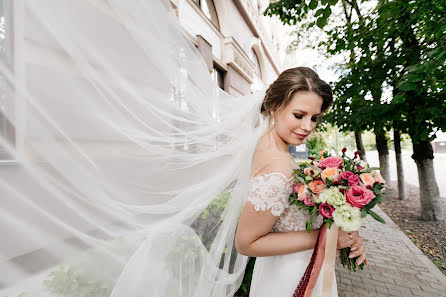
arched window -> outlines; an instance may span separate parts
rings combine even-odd
[[[261,78],[262,77],[261,73],[260,62],[256,53],[254,49],[252,49],[251,55],[251,59],[255,65],[255,71],[257,75]]]
[[[220,29],[219,24],[218,18],[215,6],[213,0],[194,0],[194,1],[200,8],[203,12],[211,21],[218,29]]]

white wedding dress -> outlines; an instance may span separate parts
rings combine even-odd
[[[288,199],[293,189],[293,178],[288,179],[281,173],[274,172],[261,174],[251,178],[251,184],[250,193],[248,199],[255,207],[256,211],[266,211],[270,210],[272,214],[279,217],[274,226],[271,232],[285,232],[306,230],[306,222],[310,215],[298,209],[296,205],[290,205]],[[313,249],[285,255],[264,257],[257,257],[252,278],[250,293],[250,297],[291,297],[305,271],[313,253]],[[323,272],[319,276],[311,297],[317,297],[322,296],[322,286]],[[322,223],[322,217],[318,216],[313,223],[312,228],[319,228]],[[336,278],[333,283],[332,297],[338,297],[337,293]]]

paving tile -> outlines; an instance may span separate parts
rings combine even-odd
[[[386,224],[382,224],[368,217],[364,228],[361,228],[360,233],[364,240],[371,265],[362,271],[353,272],[343,267],[338,263],[336,267],[338,290],[338,297],[387,297],[391,296],[408,297],[446,297],[446,276],[429,260],[382,210],[376,207],[376,212],[385,219]]]

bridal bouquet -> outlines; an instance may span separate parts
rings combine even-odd
[[[290,204],[295,204],[299,209],[303,209],[309,213],[311,217],[307,220],[306,227],[308,233],[316,216],[321,216],[328,229],[334,223],[346,232],[358,231],[368,214],[381,223],[385,223],[381,217],[371,210],[377,203],[384,200],[383,194],[386,183],[377,168],[370,167],[367,163],[359,159],[359,151],[355,152],[353,158],[348,157],[344,147],[341,157],[335,157],[325,153],[321,154],[319,161],[312,156],[309,161],[299,162],[299,169],[295,169],[295,183],[290,199]],[[357,258],[349,259],[350,248],[345,248],[340,251],[340,259],[342,264],[355,271],[357,267],[355,262]],[[361,263],[358,268],[363,269],[365,263]]]

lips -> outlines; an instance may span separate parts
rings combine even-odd
[[[305,134],[302,134],[294,133],[299,137],[297,138],[304,139],[309,135]]]

